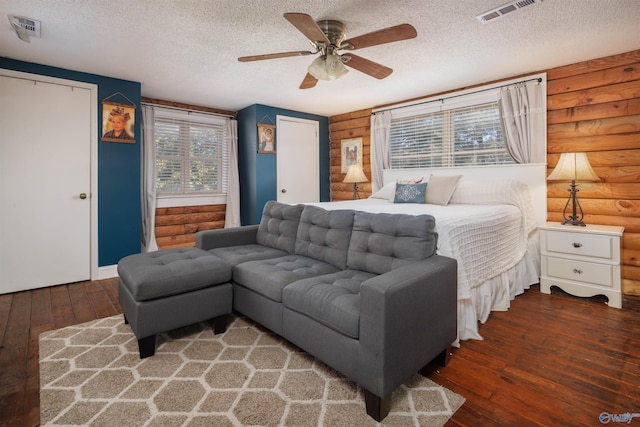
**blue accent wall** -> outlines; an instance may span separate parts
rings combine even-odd
[[[329,123],[328,117],[262,105],[255,104],[239,111],[237,115],[238,125],[238,149],[241,196],[241,224],[246,225],[259,223],[264,205],[270,200],[277,200],[277,155],[260,153],[257,152],[258,131],[257,126],[259,122],[263,124],[276,124],[276,115],[312,120],[319,122],[319,139],[320,201],[330,201],[330,156]]]
[[[141,146],[140,140],[141,130],[140,124],[141,118],[140,106],[141,90],[140,83],[31,63],[0,57],[0,68],[81,82],[96,84],[98,88],[98,189],[98,266],[114,265],[124,256],[140,252],[141,218]],[[132,101],[136,106],[134,131],[136,139],[136,144],[105,142],[101,142],[102,128],[102,101],[106,98],[113,102],[127,104]],[[118,92],[125,97],[118,95],[110,97]]]

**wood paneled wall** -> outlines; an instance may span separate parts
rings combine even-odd
[[[168,249],[178,247],[195,246],[195,233],[199,231],[211,229],[224,228],[225,218],[226,204],[213,205],[180,207],[162,208],[157,208],[155,224],[156,240],[160,249]]]
[[[548,112],[548,165],[550,173],[562,152],[583,151],[588,153],[589,160],[601,179],[599,183],[581,184],[579,196],[584,210],[586,223],[624,226],[623,249],[623,290],[625,294],[640,295],[640,50],[547,70]],[[368,109],[330,117],[331,161],[331,200],[344,200],[352,198],[352,186],[341,182],[345,177],[340,170],[340,139],[363,137],[364,170],[370,180],[370,116],[372,109]],[[548,188],[548,220],[561,222],[564,206],[568,196],[566,184],[550,182]],[[362,198],[370,195],[371,187],[370,183],[360,186]]]
[[[600,178],[600,183],[579,183],[579,199],[585,214],[584,221],[589,224],[621,225],[625,227],[623,242],[623,263],[624,293],[640,295],[640,50],[632,52],[547,70],[548,88],[547,108],[548,112],[548,162],[549,174],[556,165],[561,153],[565,152],[582,151],[587,153],[590,163]],[[561,221],[564,207],[568,196],[566,183],[548,182],[548,220]]]
[[[342,182],[346,175],[341,172],[341,140],[361,137],[363,141],[363,169],[370,182],[358,184],[359,198],[367,198],[371,193],[370,139],[370,118],[372,109],[367,109],[330,117],[330,159],[331,171],[330,175],[331,187],[331,200],[335,201],[342,200],[350,200],[353,196],[353,184],[346,184]]]

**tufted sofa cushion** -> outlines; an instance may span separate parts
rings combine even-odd
[[[350,210],[336,210],[330,211],[314,206],[309,205],[304,207],[300,220],[294,249],[296,254],[305,256],[328,263],[340,269],[346,269],[347,253],[353,225],[354,211]]]
[[[209,250],[210,253],[222,259],[231,265],[235,266],[244,262],[280,257],[288,255],[287,252],[277,249],[256,244],[250,244],[246,245],[242,245],[216,248]]]
[[[283,289],[282,300],[285,307],[307,316],[326,326],[344,335],[357,339],[359,335],[360,315],[360,289],[363,282],[375,276],[374,274],[355,270],[345,270],[334,273],[296,281]]]
[[[434,230],[435,224],[435,218],[430,215],[416,215],[394,214],[359,212],[355,213],[353,229],[348,251],[347,267],[376,274],[382,274],[413,262],[425,259],[435,254],[437,242],[437,234]]]
[[[301,214],[304,207],[303,205],[289,205],[273,201],[269,201],[265,205],[256,237],[256,242],[261,245],[282,250],[290,254],[294,251],[296,236]]]
[[[199,248],[190,247],[171,249],[127,256],[120,260],[117,267],[121,281],[128,289],[135,301],[144,301],[181,294],[230,281],[232,274],[232,267],[224,261]]]
[[[251,261],[240,264],[235,267],[233,274],[234,282],[268,298],[277,302],[282,302],[282,289],[289,284],[298,280],[325,274],[335,273],[338,269],[331,265],[311,258],[298,255],[287,255],[287,256],[271,259]]]

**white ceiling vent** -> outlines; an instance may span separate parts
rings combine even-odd
[[[8,15],[8,18],[11,25],[20,39],[26,42],[30,42],[30,37],[40,38],[40,30],[41,22],[33,19],[21,16],[13,15]]]
[[[483,23],[486,23],[502,17],[505,15],[525,7],[540,3],[544,0],[516,0],[493,9],[476,16],[476,18]]]

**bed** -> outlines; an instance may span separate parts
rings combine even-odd
[[[384,174],[384,187],[367,199],[349,201],[314,203],[327,209],[353,209],[371,212],[430,214],[436,218],[436,230],[438,234],[438,254],[458,259],[458,340],[482,339],[478,324],[486,322],[492,310],[508,310],[511,300],[521,294],[533,284],[539,283],[540,262],[537,226],[546,220],[546,166],[542,164],[530,164],[496,167],[450,168],[387,170]],[[413,181],[428,180],[432,175],[439,177],[462,175],[447,205],[406,203],[393,203],[396,182],[406,180]]]

